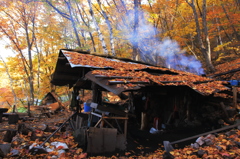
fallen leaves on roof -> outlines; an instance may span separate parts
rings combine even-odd
[[[147,66],[142,64],[133,63],[120,61],[121,60],[105,58],[88,54],[82,54],[75,52],[64,52],[65,55],[70,58],[69,61],[70,62],[75,65],[89,66],[93,67],[106,68],[113,68],[119,70],[127,70],[142,69],[147,68]]]
[[[240,58],[237,59],[229,62],[228,62],[221,64],[215,67],[215,69],[218,70],[214,73],[216,74],[229,71],[235,69],[240,68]]]
[[[238,59],[228,62],[218,65],[215,67],[216,71],[217,72],[213,72],[215,73],[208,75],[211,76],[217,75],[223,73],[227,73],[219,76],[222,77],[220,78],[227,80],[236,80],[240,79],[240,70],[239,70],[235,72],[231,72],[231,70],[233,70],[240,69],[240,58],[239,57]]]
[[[191,87],[191,88],[200,92],[206,95],[209,95],[215,92],[220,91],[226,90],[229,89],[222,84],[226,84],[226,82],[222,81],[213,81],[212,79],[192,74],[188,73],[184,73],[180,75],[170,75],[168,74],[154,75],[147,72],[141,71],[131,71],[111,70],[95,70],[91,72],[95,75],[100,75],[97,77],[105,76],[111,78],[109,81],[121,81],[124,83],[121,83],[131,87],[137,86],[137,84],[131,84],[131,82],[134,83],[139,82],[140,85],[142,81],[143,82],[148,82],[149,84],[153,84],[155,83],[159,85],[164,85],[175,86],[182,85]],[[115,77],[117,76],[119,78],[112,78],[110,77]]]
[[[214,81],[209,78],[197,75],[191,73],[178,70],[170,69],[162,67],[152,66],[130,62],[121,61],[117,59],[112,59],[93,55],[89,54],[82,54],[77,52],[63,51],[64,55],[68,58],[69,62],[74,65],[87,66],[98,68],[110,68],[115,70],[95,70],[91,73],[95,75],[111,77],[111,79],[109,79],[109,83],[113,84],[117,84],[118,87],[123,87],[126,89],[133,87],[139,86],[143,84],[152,84],[176,86],[182,85],[184,86],[188,86],[197,91],[205,95],[208,95],[218,91],[229,89],[223,85],[226,83],[219,81]],[[149,70],[151,70],[155,73],[150,73]]]
[[[214,93],[214,97],[228,98],[232,98],[234,97],[230,95],[225,93]]]
[[[214,81],[212,82],[202,83],[193,85],[192,88],[197,90],[207,95],[209,95],[213,93],[215,93],[219,91],[223,91],[228,89],[227,87],[223,87],[223,84],[226,82],[220,81]]]

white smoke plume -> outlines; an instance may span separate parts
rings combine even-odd
[[[177,42],[169,38],[161,39],[157,36],[160,32],[151,24],[147,21],[143,12],[141,11],[138,12],[139,19],[137,27],[134,33],[134,11],[130,10],[124,18],[124,22],[118,25],[120,30],[123,37],[130,41],[132,45],[139,49],[141,59],[145,62],[149,62],[153,64],[157,64],[160,56],[165,62],[165,67],[171,68],[175,69],[189,72],[197,74],[204,74],[204,70],[203,70],[202,65],[195,57],[191,55],[187,56],[184,50],[181,50]]]

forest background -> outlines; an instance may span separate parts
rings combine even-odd
[[[90,51],[92,53],[104,54],[109,56],[129,58],[145,62],[170,68],[179,69],[197,74],[206,74],[214,71],[216,65],[239,57],[240,41],[240,0],[1,0],[0,5],[0,39],[5,42],[5,48],[13,52],[13,56],[4,59],[6,52],[0,49],[0,74],[1,78],[0,87],[0,102],[1,107],[11,107],[16,104],[18,111],[23,111],[23,106],[28,104],[35,105],[49,92],[54,91],[60,96],[70,98],[70,91],[68,87],[57,87],[50,84],[51,76],[55,69],[56,62],[58,57],[59,49],[78,49]]]

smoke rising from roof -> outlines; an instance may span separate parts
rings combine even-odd
[[[161,33],[151,24],[146,20],[146,16],[142,11],[138,11],[138,17],[139,17],[137,25],[136,25],[134,17],[135,14],[133,10],[129,10],[124,18],[124,22],[119,24],[122,36],[132,43],[131,44],[139,50],[139,55],[144,62],[149,62],[156,65],[159,64],[159,58],[165,62],[165,67],[171,68],[175,69],[189,72],[197,74],[204,74],[204,69],[203,71],[202,65],[193,55],[187,56],[184,50],[181,50],[177,42],[169,38],[161,39],[157,35]],[[137,26],[136,29],[134,29],[134,26]]]

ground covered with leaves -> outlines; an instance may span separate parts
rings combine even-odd
[[[162,143],[162,141],[167,140],[172,141],[183,138],[188,137],[190,129],[186,129],[181,132],[179,131],[167,131],[156,134],[151,134],[147,131],[141,131],[137,130],[132,127],[129,128],[127,149],[123,151],[118,151],[107,154],[89,154],[83,149],[78,146],[77,142],[75,142],[72,129],[68,126],[63,127],[50,138],[48,137],[58,129],[61,124],[68,119],[71,114],[71,112],[64,111],[52,116],[51,118],[45,118],[30,120],[21,120],[16,124],[9,125],[6,118],[0,125],[0,150],[1,148],[0,154],[2,158],[27,158],[25,159],[34,158],[52,159],[54,158],[69,159],[76,158],[74,159],[89,158],[93,159],[96,158],[150,158],[162,158],[169,159],[173,158],[177,159],[188,158],[209,158],[237,159],[240,154],[240,130],[236,128],[226,130],[226,131],[199,137],[185,144],[171,145],[175,148],[170,152],[166,152]],[[47,142],[45,140],[49,138]]]

